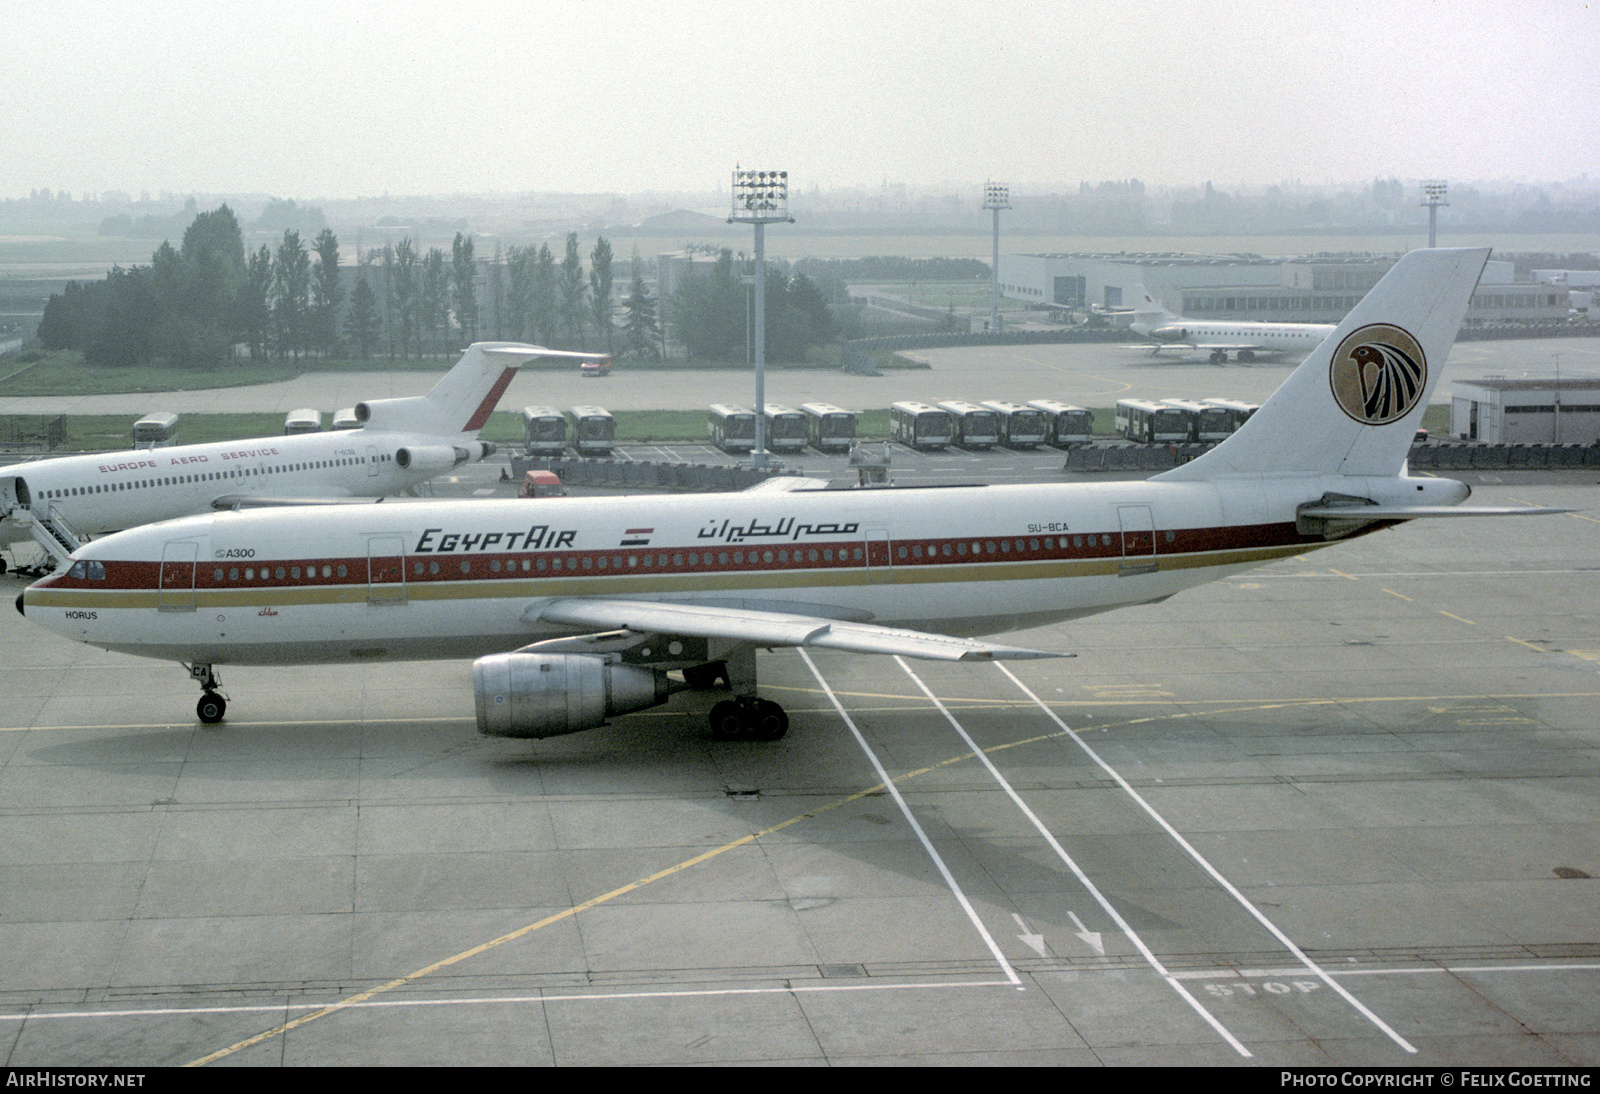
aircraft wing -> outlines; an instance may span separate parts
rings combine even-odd
[[[385,498],[340,496],[322,497],[275,497],[231,494],[218,496],[211,503],[211,508],[220,511],[237,511],[246,509],[283,507],[376,504],[383,502]]]
[[[598,631],[623,629],[641,634],[673,634],[726,639],[763,647],[802,646],[866,653],[897,654],[932,660],[965,661],[1027,659],[1072,656],[909,630],[802,615],[671,602],[615,599],[557,598],[533,603],[522,616],[526,622],[546,622],[593,628]]]
[[[1265,345],[1258,343],[1227,342],[1204,340],[1196,340],[1190,343],[1195,350],[1233,352],[1246,351],[1262,354],[1283,354],[1283,347]]]
[[[793,475],[781,475],[769,478],[746,488],[742,493],[758,493],[762,494],[820,490],[828,489],[832,481]]]

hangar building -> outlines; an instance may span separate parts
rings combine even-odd
[[[999,277],[1002,294],[1048,310],[1132,308],[1141,288],[1174,313],[1199,319],[1331,323],[1339,321],[1394,263],[1394,256],[1320,256],[1286,259],[1261,256],[1131,253],[1008,254],[1000,256]],[[1567,293],[1552,285],[1514,283],[1512,263],[1491,260],[1466,314],[1468,325],[1512,321],[1559,322],[1568,315]]]
[[[1510,379],[1490,377],[1476,381],[1452,383],[1451,433],[1460,439],[1502,444],[1560,443],[1565,444],[1600,444],[1600,378],[1553,379]]]

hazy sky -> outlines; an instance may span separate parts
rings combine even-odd
[[[6,43],[0,68],[0,197],[24,197],[30,189],[260,192],[299,198],[526,190],[625,191],[708,189],[725,184],[733,165],[787,168],[797,188],[1004,181],[1021,190],[1131,177],[1157,183],[1367,180],[1375,176],[1553,180],[1600,174],[1600,1],[1562,0],[1115,2],[1028,3],[869,0],[622,3],[470,0],[374,2],[57,3],[0,1]]]

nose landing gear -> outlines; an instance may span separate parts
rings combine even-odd
[[[192,678],[201,684],[203,693],[196,707],[197,716],[202,723],[212,725],[219,723],[223,720],[226,710],[227,700],[220,690],[220,680],[210,664],[192,664],[186,666]]]

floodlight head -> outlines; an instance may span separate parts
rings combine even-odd
[[[731,222],[762,223],[791,221],[787,208],[787,191],[788,183],[786,171],[755,171],[735,168],[733,175]]]
[[[1427,200],[1424,204],[1432,206],[1446,204],[1443,200],[1447,193],[1448,187],[1446,183],[1438,181],[1424,183],[1423,187]]]
[[[1003,184],[991,183],[986,183],[984,193],[984,201],[983,208],[988,209],[1010,209],[1009,196],[1009,187]]]

